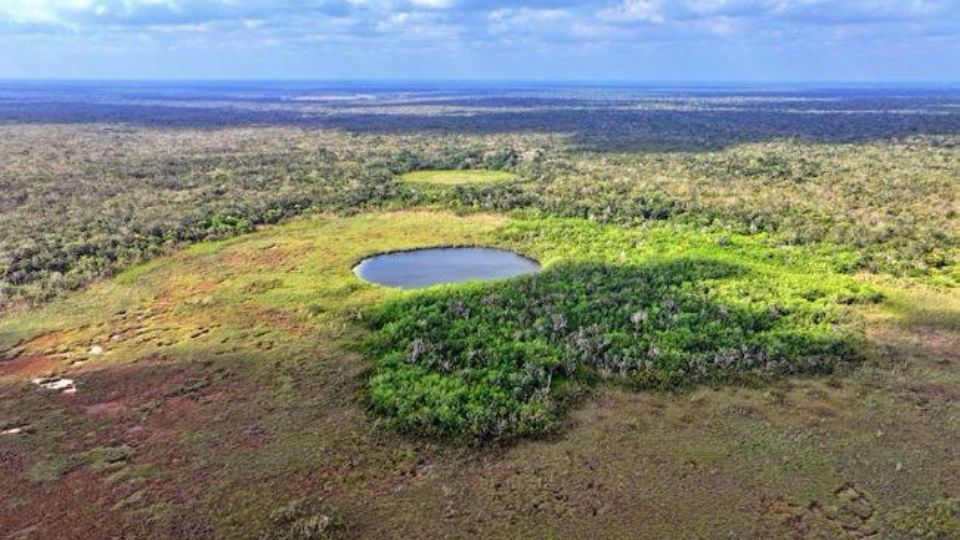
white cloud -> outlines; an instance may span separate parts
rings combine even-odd
[[[773,44],[792,37],[800,47],[828,35],[834,40],[882,40],[882,36],[936,35],[947,41],[960,25],[957,10],[948,9],[953,0],[590,0],[578,3],[570,0],[303,0],[0,0],[0,36],[60,32],[79,40],[123,42],[124,37],[154,32],[204,34],[221,44],[233,40],[242,45],[319,42],[378,48],[387,40],[398,45],[406,37],[420,44],[431,39],[446,43],[460,39],[465,44],[482,44],[494,34],[502,43],[546,44],[552,47],[575,47],[618,40],[625,46],[651,42],[708,40]]]
[[[661,0],[625,0],[619,5],[614,7],[601,10],[598,14],[600,19],[614,22],[642,22],[656,24],[661,24],[666,21],[666,17],[663,12],[665,3]]]
[[[445,9],[453,7],[455,1],[451,0],[410,0],[410,4],[414,6],[432,9]]]
[[[488,18],[490,25],[489,29],[493,33],[503,33],[518,30],[544,29],[544,25],[555,25],[566,19],[570,19],[570,13],[562,9],[506,8],[500,8],[489,13]]]

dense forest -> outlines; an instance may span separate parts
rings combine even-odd
[[[540,132],[522,125],[529,111],[551,106],[535,100],[504,104],[455,97],[443,106],[471,110],[455,133],[395,133],[389,126],[403,119],[415,124],[449,116],[405,101],[376,109],[391,112],[391,123],[343,131],[335,118],[370,118],[362,107],[332,109],[330,126],[300,125],[255,128],[235,125],[220,129],[152,125],[149,106],[139,112],[144,121],[125,124],[10,123],[17,111],[33,116],[44,110],[31,101],[4,103],[0,116],[8,121],[0,132],[0,278],[0,309],[43,300],[182,244],[236,234],[307,211],[351,213],[369,207],[406,207],[433,203],[462,210],[480,209],[582,218],[634,227],[650,220],[677,219],[710,228],[764,235],[770,243],[820,246],[856,254],[837,258],[846,270],[914,276],[945,284],[957,284],[957,179],[960,174],[960,139],[951,134],[929,134],[951,130],[946,98],[928,100],[921,111],[856,112],[838,107],[809,108],[822,101],[782,97],[791,112],[772,108],[770,102],[713,98],[706,103],[735,103],[710,122],[711,129],[727,129],[742,140],[728,141],[695,128],[697,111],[663,119],[649,99],[638,110],[602,109],[611,132],[600,132],[594,108],[580,114],[581,125],[543,124]],[[519,177],[514,183],[433,192],[397,182],[396,174],[422,169],[475,169],[509,170]],[[666,144],[645,150],[622,150],[620,129],[636,134],[638,129]],[[507,133],[485,133],[470,126],[488,116],[499,116],[507,104],[521,111],[497,122]],[[67,103],[61,106],[110,119],[102,104]],[[871,119],[856,145],[847,131],[866,116]],[[890,101],[872,106],[920,107],[920,103]],[[245,116],[219,111],[239,125]],[[857,99],[847,107],[867,107]]]

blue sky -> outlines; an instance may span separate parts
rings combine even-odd
[[[960,81],[960,0],[516,0],[4,0],[0,0],[0,78],[320,78],[637,80],[746,81]]]

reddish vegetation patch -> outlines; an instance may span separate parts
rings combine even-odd
[[[940,349],[949,348],[954,350],[957,345],[957,340],[936,330],[928,328],[919,328],[914,333],[922,343],[929,347],[936,349]]]
[[[810,532],[810,526],[805,520],[807,509],[787,501],[781,497],[771,498],[763,495],[757,510],[757,514],[760,521],[770,523],[788,530],[791,537],[796,538],[805,538]]]
[[[183,378],[163,356],[153,355],[130,364],[92,366],[84,368],[85,405],[91,405],[101,402],[106,402],[131,398],[142,401],[162,395],[165,388],[179,383],[178,378]]]
[[[110,486],[104,483],[98,474],[80,469],[67,474],[57,481],[38,485],[28,491],[18,488],[17,493],[25,498],[25,508],[42,509],[42,512],[27,512],[0,506],[0,522],[12,533],[11,537],[16,538],[19,531],[33,531],[24,538],[48,538],[86,540],[93,538],[107,538],[116,536],[116,532],[124,530],[125,518],[123,513],[106,511],[136,489],[129,486]],[[77,527],[76,523],[83,523],[83,527]],[[76,503],[85,500],[85,505]]]
[[[219,283],[211,282],[203,282],[187,287],[176,287],[163,289],[154,300],[153,305],[155,312],[151,315],[155,317],[172,308],[178,304],[185,298],[209,295],[216,291]]]
[[[59,332],[51,332],[39,336],[24,343],[19,347],[6,353],[9,359],[0,360],[0,376],[9,376],[24,379],[36,378],[48,375],[61,369],[65,366],[65,362],[51,354],[63,343],[63,334]]]
[[[182,505],[202,499],[207,472],[194,468],[194,450],[182,442],[183,433],[223,429],[221,423],[234,423],[236,414],[230,412],[225,420],[220,413],[239,407],[255,393],[255,388],[232,379],[228,385],[213,376],[218,373],[208,361],[177,363],[157,355],[132,364],[104,366],[84,372],[81,392],[67,400],[46,401],[59,413],[67,413],[67,418],[57,426],[61,430],[56,447],[34,448],[40,439],[24,438],[7,452],[0,451],[0,493],[16,493],[16,504],[0,504],[0,537],[10,533],[23,533],[29,538],[100,538],[139,528],[151,532],[138,537],[149,537],[169,524],[167,518],[160,518],[164,523],[136,524],[137,511],[160,502]],[[139,482],[131,482],[121,475],[119,480],[108,481],[112,473],[94,471],[80,461],[75,469],[56,479],[40,483],[25,480],[26,471],[46,456],[74,457],[97,447],[115,447],[121,445],[134,447],[134,454],[128,467],[151,464],[164,474],[151,473]],[[240,415],[238,426],[250,426],[211,440],[220,448],[257,449],[270,441],[270,432],[260,423],[260,410],[250,410]]]
[[[24,459],[20,454],[11,450],[0,447],[0,469],[7,471],[16,471],[22,468]]]
[[[827,405],[823,404],[812,404],[804,407],[807,411],[816,416],[820,418],[833,418],[838,416],[838,412],[833,408]]]
[[[294,316],[287,312],[276,309],[263,310],[258,315],[258,319],[270,325],[287,331],[293,335],[299,337],[308,333],[309,328],[302,323]]]
[[[945,355],[952,358],[954,352],[960,347],[960,337],[955,333],[939,330],[926,326],[918,326],[910,328],[888,327],[874,328],[871,333],[878,342],[889,343],[888,337],[891,333],[899,338],[915,344],[933,355]]]
[[[58,346],[61,342],[62,335],[57,332],[51,332],[39,336],[28,341],[24,346],[25,350],[49,350]]]
[[[955,337],[933,329],[927,328],[919,328],[909,333],[922,347],[938,353],[952,355],[960,346],[960,341]]]
[[[256,424],[241,430],[229,441],[228,446],[234,449],[253,450],[264,447],[272,441],[273,437],[267,428],[260,424]]]
[[[293,250],[278,245],[274,245],[254,250],[222,252],[219,256],[221,262],[226,265],[238,268],[248,268],[255,266],[276,269],[282,266],[291,266],[288,270],[301,259],[306,250],[302,249]]]
[[[951,385],[931,383],[925,383],[923,384],[915,384],[908,387],[910,391],[926,399],[947,402],[953,402],[960,401],[960,388]]]
[[[115,417],[120,416],[127,412],[130,408],[121,400],[115,400],[113,401],[103,402],[85,406],[85,413],[92,416],[98,416]]]
[[[142,425],[153,442],[159,439],[168,439],[173,440],[185,429],[198,424],[197,416],[201,409],[197,401],[180,397],[167,399],[163,401],[162,405],[154,411],[150,415]]]
[[[0,362],[0,375],[14,377],[22,379],[29,379],[43,377],[64,367],[64,362],[54,357],[42,355],[22,355],[10,361]]]

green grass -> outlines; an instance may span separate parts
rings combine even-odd
[[[424,170],[406,173],[400,176],[404,182],[420,184],[443,186],[453,186],[475,184],[485,184],[509,181],[517,178],[514,174],[507,171],[485,170]]]
[[[133,453],[132,448],[125,445],[112,447],[97,447],[79,454],[65,455],[52,455],[38,461],[30,468],[26,475],[27,479],[33,482],[48,482],[56,480],[66,473],[83,466],[89,467],[91,471],[97,472],[114,471],[126,466]]]
[[[82,461],[73,456],[51,456],[38,461],[26,472],[26,477],[29,481],[37,483],[50,482],[59,479],[61,476],[82,465]]]
[[[414,211],[385,214],[367,214],[350,219],[323,217],[294,220],[286,225],[227,240],[199,243],[164,259],[157,259],[132,268],[107,281],[100,282],[79,293],[37,309],[0,318],[0,352],[46,332],[60,332],[59,339],[66,342],[109,341],[109,334],[118,323],[109,319],[120,312],[131,316],[139,310],[152,308],[159,301],[171,306],[145,322],[160,325],[172,341],[189,343],[188,336],[198,328],[227,317],[239,323],[261,323],[259,317],[265,309],[293,310],[296,322],[316,324],[336,320],[350,307],[367,308],[391,291],[362,283],[352,272],[352,265],[366,256],[383,251],[449,243],[478,244],[488,241],[490,231],[504,222],[504,218],[486,215],[457,220],[451,213]],[[152,347],[126,340],[110,344],[109,349],[130,362],[150,351]],[[78,345],[78,353],[89,346]],[[179,322],[165,319],[177,317]]]
[[[926,508],[919,510],[910,509],[894,514],[891,520],[895,528],[904,533],[908,533],[917,538],[955,538],[960,537],[960,498],[948,498],[936,501]]]

